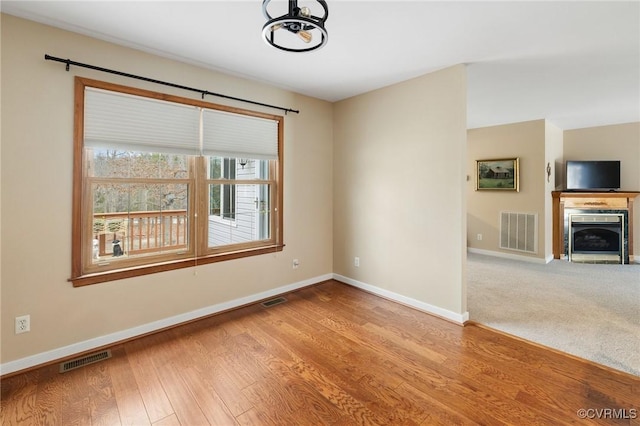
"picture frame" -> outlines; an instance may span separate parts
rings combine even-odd
[[[514,158],[492,159],[480,160],[476,160],[476,191],[512,191],[519,192],[519,186],[520,182],[519,175],[519,157]]]

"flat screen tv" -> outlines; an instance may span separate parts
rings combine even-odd
[[[620,189],[620,161],[606,161],[566,161],[566,190],[585,191],[589,190],[594,191],[610,191]]]

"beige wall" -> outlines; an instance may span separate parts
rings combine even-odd
[[[225,302],[326,275],[332,273],[332,157],[332,104],[254,82],[214,72],[12,17],[2,14],[1,139],[2,252],[1,363],[8,362],[151,323]],[[76,67],[65,73],[64,64],[44,60],[44,53],[221,93],[301,110],[301,114],[289,114],[285,117],[284,234],[286,247],[282,252],[73,289],[68,280],[70,273],[73,100],[73,77],[77,75],[189,97],[200,97],[196,94]],[[31,332],[15,336],[13,328],[14,316],[31,314]],[[208,101],[255,109],[251,106],[209,97]],[[300,268],[292,270],[292,258],[300,259]]]
[[[628,123],[624,124],[605,126],[565,131],[564,136],[564,160],[621,160],[621,190],[640,191],[640,123]],[[634,249],[635,261],[638,262],[640,257],[640,197],[636,197],[634,204]]]
[[[545,234],[548,218],[546,202],[546,193],[548,188],[545,169],[548,160],[545,155],[545,139],[547,128],[545,120],[537,120],[519,123],[468,130],[468,151],[467,172],[469,179],[466,186],[467,200],[467,243],[469,248],[487,251],[544,259],[551,250],[551,245],[547,243]],[[500,211],[524,213],[533,213],[538,215],[538,250],[536,254],[530,254],[525,252],[501,249],[499,243]],[[504,158],[520,158],[520,191],[476,191],[476,160],[497,159]],[[478,234],[482,234],[482,240],[478,240]]]
[[[553,257],[553,201],[551,193],[561,186],[563,174],[557,171],[562,169],[563,159],[563,150],[564,132],[559,128],[548,121],[545,121],[545,139],[544,150],[545,160],[543,165],[544,169],[545,182],[544,189],[544,215],[545,219],[544,224],[544,250],[546,261],[550,261]],[[547,164],[550,168],[550,175],[547,176]]]
[[[334,119],[334,272],[360,282],[459,314],[466,313],[465,274],[465,198],[464,187],[466,139],[466,69],[461,65],[335,103]],[[360,267],[354,267],[354,257],[360,257]]]

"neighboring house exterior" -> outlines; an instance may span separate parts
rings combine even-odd
[[[220,199],[223,200],[222,212],[212,212],[209,216],[209,247],[254,241],[268,238],[269,208],[268,189],[263,185],[220,185]],[[241,180],[249,180],[259,178],[264,175],[265,161],[253,160],[230,159],[231,167],[224,173],[230,173],[226,178]]]

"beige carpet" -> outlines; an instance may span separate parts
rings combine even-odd
[[[468,309],[472,320],[499,330],[623,371],[640,376],[640,264],[624,265],[584,264],[555,260],[546,265],[469,253],[468,258]]]

